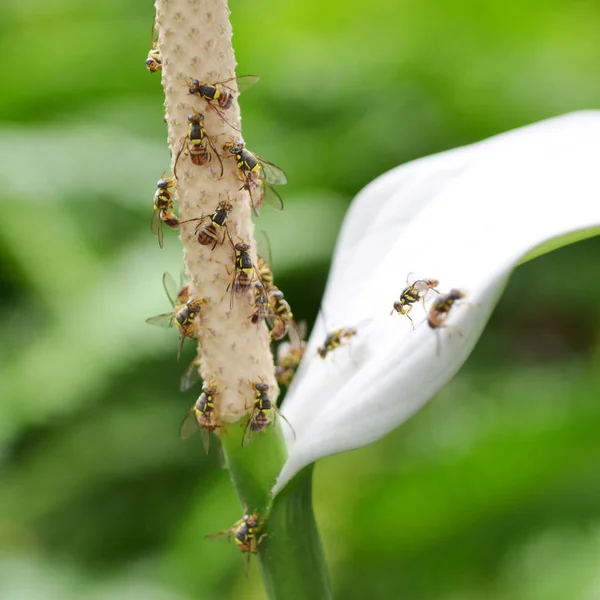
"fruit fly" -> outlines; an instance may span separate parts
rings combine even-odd
[[[146,319],[146,323],[153,325],[164,327],[172,327],[174,324],[179,329],[181,336],[178,351],[178,358],[179,358],[183,344],[186,338],[197,338],[197,327],[195,321],[201,310],[203,305],[208,301],[204,298],[196,299],[190,296],[189,286],[183,286],[175,298],[173,295],[173,281],[171,276],[166,273],[163,276],[163,284],[174,309],[173,311],[154,316]],[[182,303],[183,299],[187,299]]]
[[[174,177],[164,177],[164,173],[157,183],[157,189],[154,197],[153,212],[151,224],[151,229],[158,237],[159,246],[163,248],[163,223],[173,229],[178,228],[179,222],[173,211],[174,209],[174,193],[175,181]]]
[[[213,250],[219,242],[219,235],[221,228],[228,229],[226,224],[229,214],[233,207],[229,199],[220,201],[215,211],[211,214],[198,218],[180,222],[185,223],[198,220],[199,221],[195,231],[199,243],[203,245],[208,245],[213,244]],[[203,225],[210,218],[210,223],[204,227]],[[224,241],[225,233],[222,234],[221,243]]]
[[[288,334],[293,345],[298,345],[300,342],[300,337],[293,319],[293,315],[289,303],[285,300],[283,292],[273,286],[269,294],[270,307],[273,315],[273,327],[271,331],[271,336],[273,340],[281,340]]]
[[[158,40],[158,33],[156,27],[156,22],[154,22],[152,26],[151,44],[151,48],[148,54],[147,58],[145,62],[147,70],[152,73],[156,72],[162,69],[162,58],[160,50],[160,46]]]
[[[260,522],[258,513],[248,513],[247,506],[244,506],[244,516],[229,529],[221,531],[208,535],[207,538],[213,539],[227,534],[230,541],[233,535],[237,547],[246,555],[246,576],[249,564],[250,555],[257,553],[258,547],[266,535],[265,533],[259,534],[265,522]]]
[[[356,329],[350,328],[340,328],[328,333],[324,342],[317,350],[318,355],[324,360],[330,352],[342,346],[348,345],[351,338],[355,336],[357,332]]]
[[[162,58],[158,41],[153,41],[152,45],[145,62],[147,70],[152,73],[156,72],[162,69]]]
[[[407,316],[414,328],[414,323],[409,314],[414,304],[419,301],[423,301],[429,290],[439,293],[435,288],[439,285],[439,281],[432,279],[419,279],[409,285],[407,280],[407,286],[401,293],[399,300],[395,301],[390,316],[395,310],[398,314]]]
[[[180,340],[178,350],[178,360],[179,358],[183,344],[186,338],[193,339],[197,337],[196,317],[200,315],[202,307],[207,301],[205,298],[198,299],[190,298],[184,305],[169,313],[165,313],[146,319],[146,323],[163,327],[171,327],[175,324],[180,332]]]
[[[256,265],[259,276],[264,286],[267,291],[274,287],[274,277],[269,264],[261,255],[257,255],[257,263]]]
[[[239,242],[234,244],[230,237],[235,255],[235,263],[233,281],[227,288],[231,287],[230,308],[233,308],[234,294],[243,294],[249,291],[255,275],[260,279],[258,273],[250,255],[251,246],[244,242]]]
[[[456,302],[466,297],[466,293],[460,289],[452,288],[449,293],[438,296],[432,304],[429,310],[427,322],[430,328],[434,329],[438,334],[440,328],[446,328],[451,327],[445,324],[451,310]],[[438,335],[437,344],[437,354],[440,355],[440,341]]]
[[[223,164],[221,159],[214,146],[212,141],[205,131],[204,124],[204,115],[195,111],[188,115],[188,131],[185,137],[181,138],[181,145],[175,161],[174,172],[176,177],[176,167],[181,153],[185,151],[189,155],[192,162],[197,165],[203,165],[211,160],[211,155],[208,149],[208,145],[219,161],[221,168],[221,177],[223,174]]]
[[[215,399],[217,395],[217,386],[215,381],[211,380],[210,382],[203,385],[202,392],[192,408],[188,412],[181,423],[180,430],[180,435],[181,439],[186,439],[200,429],[204,445],[207,455],[210,448],[210,433],[214,432],[219,425],[215,407]]]
[[[270,310],[269,294],[265,286],[260,282],[255,283],[254,302],[253,304],[254,308],[254,312],[251,316],[250,319],[252,323],[258,325],[266,319],[270,318]]]
[[[192,388],[195,384],[200,378],[199,369],[201,365],[201,361],[200,356],[196,356],[191,362],[182,376],[180,380],[180,391],[184,392]]]
[[[304,354],[306,347],[306,342],[300,341],[298,347],[288,343],[281,344],[278,349],[278,358],[275,370],[276,379],[279,385],[288,388]]]
[[[442,327],[446,327],[445,322],[449,315],[451,309],[456,302],[466,297],[466,293],[464,291],[454,288],[449,293],[441,295],[435,299],[430,308],[428,318],[428,324],[430,328],[435,329]]]
[[[246,76],[234,77],[220,82],[212,83],[201,82],[195,79],[187,82],[190,94],[196,95],[205,100],[208,106],[215,111],[224,122],[237,131],[240,130],[233,126],[225,117],[222,111],[229,109],[233,102],[235,90],[227,84],[236,82],[238,93],[241,93],[255,84],[259,81],[259,76],[248,75]]]
[[[258,216],[264,200],[279,210],[283,209],[283,201],[272,185],[283,185],[287,183],[287,178],[284,172],[277,166],[246,149],[243,141],[224,143],[223,150],[231,157],[235,157],[240,177],[243,182],[242,189],[246,189],[250,193],[251,202],[254,212]]]
[[[265,430],[271,424],[275,422],[276,415],[280,414],[274,402],[272,402],[268,395],[269,385],[261,381],[262,382],[251,383],[255,395],[250,416],[246,426],[242,440],[242,446],[250,441],[254,434]],[[289,425],[295,437],[295,433],[289,422],[283,415],[280,415]]]

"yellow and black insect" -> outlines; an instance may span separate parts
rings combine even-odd
[[[414,304],[419,301],[423,302],[427,294],[430,290],[439,293],[435,288],[439,285],[439,281],[432,279],[418,279],[410,285],[407,280],[407,286],[401,293],[399,300],[395,301],[390,316],[396,311],[398,314],[407,316],[414,328],[414,323],[409,314]]]
[[[430,328],[435,329],[446,327],[445,322],[449,315],[450,311],[456,302],[466,297],[466,293],[464,291],[454,288],[449,293],[438,296],[433,302],[430,308],[427,321]]]
[[[283,201],[272,185],[283,185],[287,183],[287,178],[283,170],[272,163],[251,152],[245,148],[245,144],[241,141],[224,143],[223,149],[229,157],[235,157],[240,177],[243,183],[242,189],[246,189],[250,195],[252,206],[257,217],[264,200],[278,210],[283,209]]]
[[[290,306],[284,296],[283,292],[274,286],[272,286],[269,295],[270,306],[273,318],[273,324],[271,332],[271,336],[273,340],[281,340],[288,334],[293,345],[298,345],[300,342],[300,336],[293,318],[293,314]]]
[[[227,287],[231,289],[230,302],[230,308],[233,308],[234,294],[244,294],[250,290],[253,281],[256,276],[260,282],[260,277],[251,257],[250,252],[251,246],[244,242],[239,242],[234,244],[230,237],[230,241],[233,247],[235,256],[235,264],[233,274],[233,282]]]
[[[225,117],[222,111],[229,109],[234,101],[235,90],[228,85],[235,81],[237,85],[237,92],[241,93],[257,83],[259,80],[259,76],[250,75],[245,76],[235,77],[220,82],[208,83],[194,79],[187,82],[190,94],[198,96],[206,101],[207,105],[216,112],[221,119],[231,127],[239,132],[239,129],[233,126]]]
[[[180,380],[180,391],[184,392],[192,388],[200,378],[199,369],[201,365],[201,360],[199,355],[192,360],[186,369],[182,376]]]
[[[167,272],[163,276],[163,284],[174,309],[173,311],[154,316],[146,319],[146,323],[153,325],[164,327],[171,327],[175,325],[179,330],[181,335],[178,351],[178,358],[179,358],[183,344],[186,338],[197,338],[198,328],[195,322],[200,313],[203,306],[208,301],[204,298],[196,299],[189,296],[189,286],[183,286],[176,296],[173,295],[173,286],[174,282],[171,276]],[[188,298],[183,304],[179,302],[186,297]]]
[[[289,422],[284,416],[280,414],[274,402],[272,402],[268,394],[270,386],[262,381],[260,382],[251,383],[255,395],[249,419],[246,426],[242,440],[242,445],[249,443],[254,435],[259,432],[263,431],[270,425],[274,423],[278,414],[283,418],[290,427],[295,437],[295,433]]]
[[[159,42],[153,40],[152,45],[145,62],[147,70],[152,73],[156,72],[162,69],[162,59]]]
[[[335,349],[349,344],[350,339],[355,336],[357,332],[356,329],[350,328],[340,328],[328,333],[324,342],[317,350],[318,355],[323,359],[325,359],[329,353],[333,352]]]
[[[199,430],[201,431],[204,446],[208,455],[210,447],[210,434],[218,428],[219,424],[215,406],[215,400],[218,392],[216,382],[211,380],[210,382],[203,385],[202,392],[192,408],[188,412],[181,423],[180,430],[180,435],[181,439],[186,439]]]
[[[248,570],[250,555],[258,553],[258,548],[266,535],[265,533],[260,533],[265,523],[260,521],[258,513],[248,513],[247,506],[244,506],[244,516],[229,529],[214,533],[207,536],[208,539],[213,539],[222,536],[227,535],[230,541],[233,535],[237,547],[246,555],[246,575]]]
[[[162,69],[162,59],[159,42],[158,41],[158,32],[156,26],[156,22],[154,22],[152,26],[151,47],[145,62],[147,70],[152,73],[156,72]]]
[[[176,177],[176,167],[180,157],[181,153],[185,151],[189,155],[192,162],[197,165],[203,165],[209,162],[212,156],[209,150],[209,146],[213,153],[219,161],[221,168],[221,177],[223,174],[223,164],[220,156],[216,150],[211,139],[206,133],[204,126],[204,115],[195,111],[188,115],[188,132],[186,136],[181,139],[181,145],[175,161],[174,173]]]
[[[227,230],[227,222],[228,216],[233,207],[229,199],[220,201],[216,209],[212,214],[203,216],[198,218],[180,222],[185,223],[192,221],[199,221],[195,231],[199,243],[203,245],[208,245],[213,244],[213,250],[219,242],[220,233],[221,229],[225,229],[220,241],[222,243],[225,238],[225,233]],[[210,223],[204,227],[204,223],[210,218]]]
[[[267,291],[274,287],[274,277],[268,261],[260,255],[257,255],[257,263],[256,265],[259,276]]]
[[[240,242],[234,245],[235,255],[235,269],[234,280],[232,288],[232,292],[240,294],[244,293],[249,290],[253,279],[255,268],[250,255],[250,245],[243,242]]]
[[[175,179],[172,177],[164,177],[164,173],[157,183],[157,189],[155,193],[153,207],[153,213],[151,223],[151,229],[158,237],[159,246],[163,248],[163,223],[172,229],[178,228],[179,221],[174,212],[174,197]]]
[[[278,349],[278,358],[275,369],[275,374],[278,384],[283,387],[289,387],[306,349],[306,342],[300,341],[300,345],[296,346],[288,343],[281,344]]]
[[[466,293],[460,289],[452,288],[449,293],[438,296],[433,302],[429,310],[427,322],[430,328],[436,331],[437,337],[437,355],[439,356],[441,350],[439,332],[440,328],[447,328],[455,330],[462,336],[462,333],[455,327],[446,324],[447,319],[453,306],[459,301],[466,297]]]
[[[267,320],[271,321],[270,314],[270,308],[269,295],[268,291],[261,281],[255,283],[254,301],[253,305],[254,307],[254,311],[250,318],[251,322],[258,326],[262,321]]]

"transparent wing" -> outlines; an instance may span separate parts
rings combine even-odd
[[[301,341],[305,341],[308,332],[308,328],[307,323],[306,321],[301,321],[301,322],[297,324],[297,331]]]
[[[262,205],[264,197],[264,186],[256,186],[255,182],[253,181],[247,176],[243,173],[243,177],[246,182],[242,189],[246,189],[249,193],[252,207],[257,217],[260,216],[260,209]]]
[[[213,141],[207,134],[206,139],[207,141],[210,146],[213,153],[216,157],[218,160],[220,164],[220,178],[222,178],[224,172],[224,168],[222,160],[220,155],[217,151],[214,145]],[[217,108],[217,112],[219,112],[218,110]]]
[[[251,426],[255,413],[254,409],[248,419],[247,423],[245,427],[244,434],[242,440],[242,446],[244,447],[251,443],[257,434],[261,432],[257,431],[253,431]]]
[[[210,451],[210,433],[207,429],[201,428],[201,435],[202,441],[205,451],[206,454],[208,455]]]
[[[263,171],[265,181],[270,184],[279,185],[283,185],[287,184],[287,177],[284,171],[280,168],[274,164],[259,156],[255,154],[255,156],[260,163]]]
[[[288,329],[288,335],[292,348],[299,348],[302,343],[302,337],[300,333],[299,329],[295,322],[291,319],[290,326]]]
[[[293,427],[287,418],[276,409],[275,411],[275,415],[282,418],[290,429],[292,433],[294,440],[296,439],[296,433]],[[273,425],[275,424],[275,420],[274,419]]]
[[[152,325],[163,327],[173,327],[175,314],[172,312],[169,313],[165,313],[148,318],[145,322]]]
[[[266,231],[262,230],[259,233],[257,240],[257,255],[263,259],[271,271],[273,267],[272,257],[272,253],[271,244]]]
[[[193,435],[199,430],[199,426],[194,411],[194,406],[187,412],[180,426],[179,433],[180,439],[184,440],[187,439]]]
[[[186,335],[184,335],[182,331],[181,333],[178,346],[177,360],[179,361],[181,354],[182,349],[186,339]]]
[[[268,204],[277,210],[283,210],[284,206],[283,201],[281,197],[277,191],[270,185],[264,185],[264,195],[263,200]]]
[[[256,84],[260,80],[260,76],[250,75],[238,76],[240,77],[235,78],[237,83],[238,91],[240,94],[244,92]]]
[[[234,528],[220,531],[210,534],[206,535],[206,539],[224,541],[230,541],[234,533],[235,529]]]
[[[198,358],[195,358],[190,364],[182,376],[180,382],[180,391],[184,392],[190,389],[200,380],[200,375],[198,369],[200,364]]]
[[[151,230],[158,238],[159,246],[162,250],[163,246],[163,239],[164,237],[163,232],[162,221],[159,214],[160,211],[156,210],[153,210],[153,214],[151,220]]]
[[[227,461],[221,444],[219,439],[217,436],[216,440],[217,446],[217,462],[218,466],[222,469],[227,469],[228,467]]]
[[[162,278],[163,286],[169,300],[172,306],[176,306],[180,288],[178,286],[174,279],[169,273],[165,272]]]

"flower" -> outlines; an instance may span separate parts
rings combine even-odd
[[[503,134],[475,144],[422,159],[394,169],[375,180],[357,195],[343,224],[320,314],[309,341],[304,358],[281,410],[293,426],[297,437],[288,436],[288,458],[273,490],[275,494],[303,467],[324,456],[358,448],[382,438],[416,412],[453,377],[473,349],[505,287],[512,270],[518,264],[562,245],[600,233],[600,110],[569,114]],[[426,312],[417,302],[410,314],[415,326],[404,316],[389,313],[405,286],[407,278],[439,279],[440,294],[456,288],[467,294],[451,308],[446,327],[434,330],[426,324]],[[355,327],[358,333],[324,359],[317,355],[327,332],[342,327]],[[425,297],[428,310],[437,296],[431,289]]]

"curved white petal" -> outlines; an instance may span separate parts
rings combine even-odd
[[[457,371],[474,347],[515,265],[536,246],[563,234],[600,225],[600,112],[583,112],[556,118],[501,135],[473,145],[422,159],[388,172],[365,188],[356,198],[342,227],[319,319],[312,334],[305,356],[282,410],[295,429],[296,439],[288,439],[289,456],[274,489],[275,493],[303,467],[321,457],[366,445],[388,434],[431,398]],[[404,316],[388,315],[410,272],[422,277],[439,279],[441,292],[457,287],[468,292],[467,301],[453,309],[448,321],[463,334],[448,329],[435,332],[426,325],[424,308],[416,304],[410,315],[415,319],[416,330]],[[348,348],[339,348],[323,361],[315,352],[327,330],[356,326],[359,332]]]

